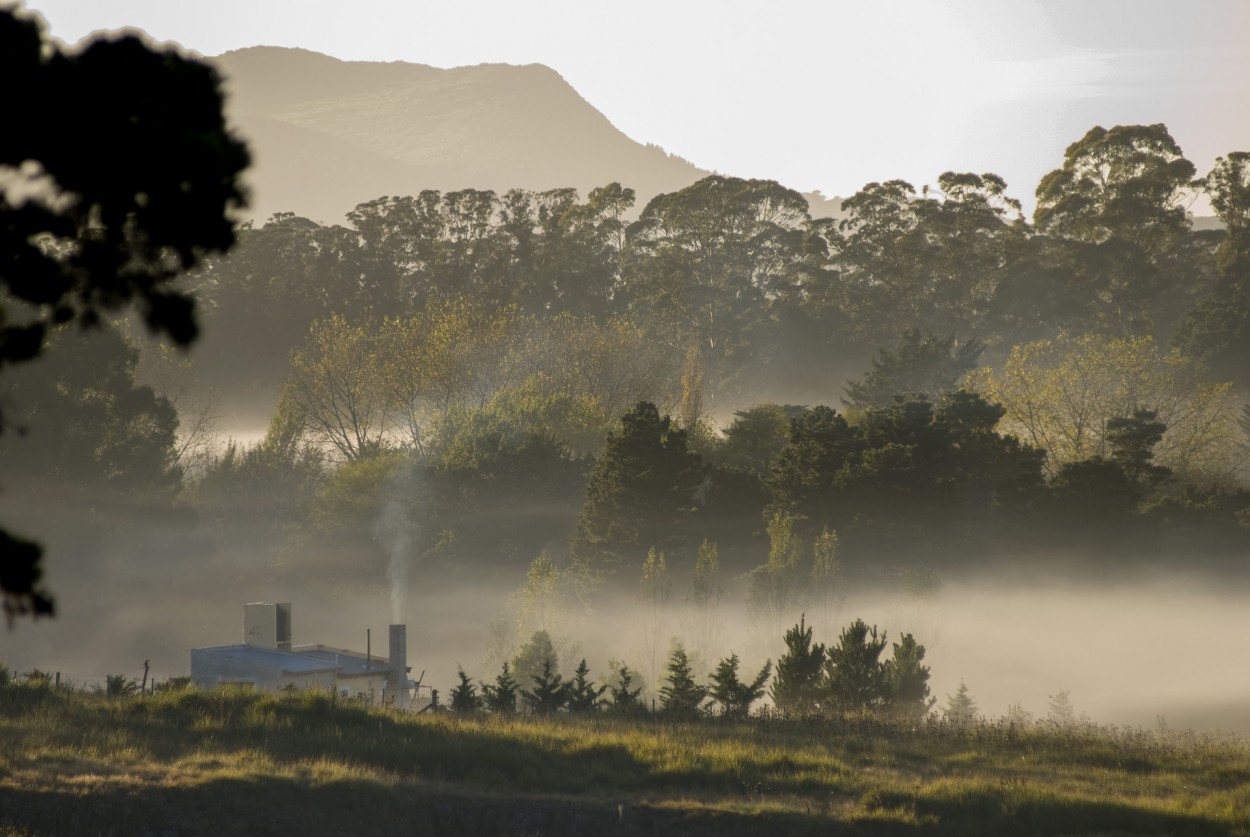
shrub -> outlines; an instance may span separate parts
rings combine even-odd
[[[51,688],[53,681],[53,675],[49,672],[38,669],[32,669],[23,675],[25,685],[29,687],[40,688]]]
[[[136,694],[139,688],[139,683],[132,679],[120,674],[113,675],[106,675],[104,692],[107,696],[114,697],[128,696]]]
[[[189,689],[191,685],[191,678],[188,676],[175,676],[159,682],[154,681],[151,688],[153,693],[176,692]]]

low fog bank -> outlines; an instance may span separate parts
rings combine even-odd
[[[1057,578],[991,579],[951,578],[919,594],[898,588],[849,587],[826,612],[805,609],[817,642],[835,643],[840,629],[859,617],[887,632],[891,642],[908,632],[926,647],[938,710],[964,681],[982,714],[997,718],[1017,703],[1039,720],[1046,717],[1049,697],[1065,689],[1078,716],[1100,723],[1232,732],[1250,736],[1250,652],[1241,640],[1250,633],[1250,587],[1172,576],[1131,583],[1070,585]],[[335,574],[276,568],[264,556],[245,554],[190,556],[163,553],[160,539],[79,562],[49,561],[48,581],[59,601],[56,619],[18,622],[0,633],[0,659],[18,674],[38,667],[81,685],[100,683],[108,673],[140,678],[147,659],[156,680],[189,673],[189,649],[240,642],[243,604],[250,601],[292,601],[294,641],[363,650],[371,628],[375,653],[385,654],[386,627],[392,617],[392,590],[384,573],[347,568]],[[600,683],[609,678],[609,660],[623,661],[655,687],[675,637],[690,651],[704,682],[719,658],[738,652],[748,672],[783,653],[782,633],[794,620],[748,612],[745,579],[724,579],[722,601],[710,614],[684,605],[685,591],[674,587],[659,611],[632,595],[615,595],[588,607],[569,596],[554,596],[539,620],[552,635],[566,676],[583,656]],[[399,599],[402,619],[408,626],[411,673],[447,696],[460,665],[474,679],[494,680],[504,653],[512,655],[539,623],[517,619],[518,578],[426,573],[419,565],[411,567]]]
[[[866,618],[913,632],[928,647],[932,689],[941,704],[964,680],[983,714],[1004,715],[1011,703],[1019,703],[1036,718],[1046,717],[1049,697],[1067,689],[1076,714],[1100,723],[1153,726],[1163,720],[1170,726],[1250,734],[1250,654],[1241,639],[1250,633],[1250,613],[1245,606],[1248,588],[1215,590],[1208,584],[1187,579],[1159,578],[1148,582],[1076,588],[1057,583],[1011,586],[970,584],[959,589],[946,588],[930,600],[914,603],[864,602]]]

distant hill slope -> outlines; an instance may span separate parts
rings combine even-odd
[[[324,223],[338,223],[354,205],[383,195],[414,194],[423,189],[543,189],[574,185],[582,193],[615,180],[636,190],[640,206],[654,194],[680,189],[710,173],[689,162],[626,137],[554,71],[542,65],[485,65],[447,69],[404,63],[346,62],[306,50],[255,46],[212,58],[226,79],[230,117],[253,151],[251,216],[262,220],[277,211],[293,211]]]

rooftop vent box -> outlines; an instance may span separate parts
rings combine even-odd
[[[250,603],[245,605],[244,645],[263,648],[289,650],[292,642],[291,619],[291,603]]]

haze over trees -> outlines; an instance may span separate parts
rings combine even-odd
[[[1163,125],[1092,130],[1039,187],[1039,211],[1031,225],[1003,181],[992,174],[946,173],[926,190],[898,181],[871,184],[845,201],[840,220],[811,218],[801,196],[776,184],[716,176],[649,201],[634,221],[632,190],[613,183],[582,198],[573,190],[428,192],[362,204],[334,229],[287,216],[244,230],[238,263],[317,266],[294,286],[310,302],[286,310],[290,356],[282,379],[253,365],[251,387],[276,391],[285,378],[284,408],[303,425],[302,438],[343,467],[380,455],[389,458],[375,480],[401,492],[424,555],[451,562],[497,559],[523,568],[542,549],[586,578],[629,577],[653,547],[667,553],[669,566],[694,566],[701,543],[713,544],[731,572],[778,564],[758,578],[809,577],[813,544],[823,530],[837,536],[843,568],[853,575],[885,571],[874,556],[889,554],[893,565],[966,563],[1069,543],[1051,523],[1092,495],[1107,512],[1082,514],[1094,530],[1202,525],[1210,544],[1238,544],[1245,440],[1237,423],[1238,382],[1219,379],[1194,345],[1195,322],[1235,285],[1240,157],[1232,154],[1198,182]],[[230,268],[234,255],[191,279],[214,321],[215,297],[245,299],[279,286]],[[1227,231],[1194,231],[1180,206],[1181,193],[1204,186],[1223,191],[1213,205],[1231,219]],[[791,521],[795,558],[768,558],[769,522],[782,513]],[[760,391],[825,395],[810,407],[751,398]],[[368,509],[335,523],[347,539],[368,528]],[[217,355],[206,351],[199,371],[210,380],[229,380]],[[1129,556],[1142,542],[1099,539],[1097,549]],[[222,315],[219,334],[240,352],[247,343]],[[1117,431],[1146,413],[1159,433]],[[507,536],[489,520],[511,520]]]
[[[793,619],[789,588],[816,595],[818,539],[833,538],[844,578],[878,578],[924,565],[929,570],[1078,547],[1087,534],[1101,556],[1127,559],[1152,547],[1128,530],[1194,534],[1216,552],[1240,548],[1246,439],[1238,422],[1239,382],[1215,377],[1212,363],[1236,350],[1238,321],[1221,314],[1242,299],[1244,159],[1234,152],[1198,181],[1162,125],[1091,130],[1039,187],[1039,211],[1030,225],[1000,177],[944,172],[933,189],[895,181],[869,184],[845,201],[840,220],[812,218],[802,196],[775,183],[716,176],[650,200],[633,221],[632,189],[609,183],[582,197],[573,189],[436,192],[370,200],[330,227],[285,213],[242,229],[236,251],[204,260],[182,283],[202,307],[206,335],[193,374],[230,400],[266,392],[276,408],[263,442],[231,444],[201,470],[184,474],[169,465],[178,430],[154,392],[147,426],[143,453],[174,506],[195,510],[203,531],[226,542],[246,530],[280,553],[334,549],[342,560],[381,566],[394,551],[377,527],[384,510],[399,524],[414,559],[435,567],[478,565],[520,574],[541,551],[585,585],[626,584],[653,548],[685,576],[707,543],[729,576],[751,572],[754,601]],[[1227,229],[1195,232],[1178,202],[1184,189],[1206,188]],[[99,378],[117,394],[134,385],[132,377]],[[773,527],[784,521],[790,535],[781,555]],[[100,470],[109,445],[98,441],[92,459]]]

